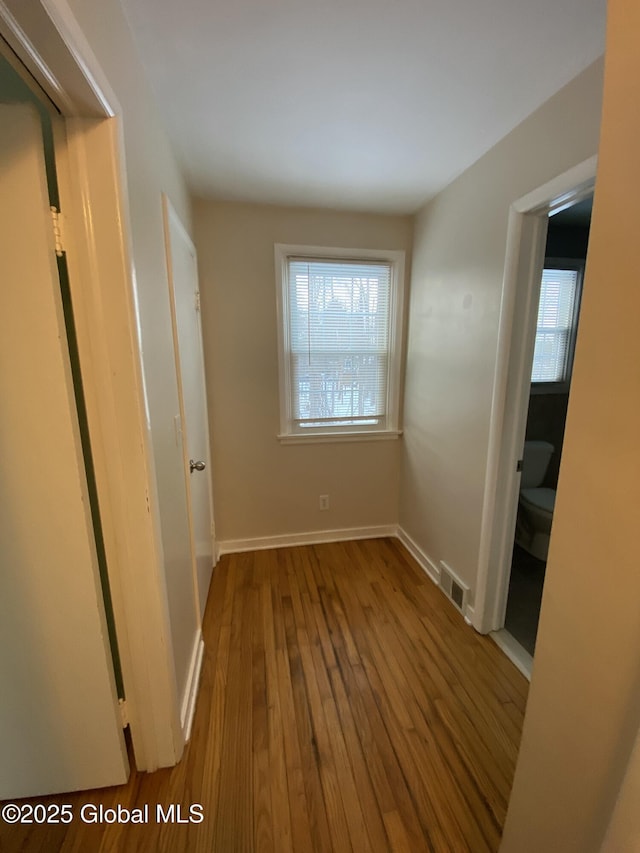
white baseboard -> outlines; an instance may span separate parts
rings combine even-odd
[[[436,586],[440,587],[440,569],[404,529],[396,525],[384,525],[372,527],[350,528],[281,535],[259,538],[217,541],[217,555],[276,548],[373,538],[397,538],[407,549],[425,573]],[[474,626],[475,612],[471,605],[467,605],[463,617],[470,626]]]
[[[407,549],[423,570],[438,587],[440,583],[440,569],[433,562],[409,535],[405,530],[400,527],[397,530],[397,537]]]
[[[392,537],[400,540],[434,584],[440,586],[440,569],[402,527],[395,525],[384,525],[370,527],[330,530],[293,534],[288,534],[257,538],[217,541],[217,555],[286,547],[363,539]],[[475,616],[474,608],[468,604],[463,615],[468,625],[473,625]]]
[[[198,630],[193,647],[187,680],[181,708],[181,725],[185,742],[189,741],[199,685],[204,649],[204,643],[201,630]]]
[[[511,661],[530,682],[533,663],[533,658],[514,638],[509,632],[504,629],[491,632],[489,635]]]
[[[423,570],[433,582],[440,588],[440,580],[441,570],[416,543],[403,528],[399,527],[397,533],[397,537],[407,549],[418,563]],[[473,627],[475,615],[474,608],[470,605],[466,605],[463,615],[466,623]]]
[[[396,537],[398,533],[397,525],[380,525],[382,526],[313,531],[304,533],[288,534],[259,538],[218,541],[218,549],[220,554],[238,553],[248,551],[316,544],[372,538]]]

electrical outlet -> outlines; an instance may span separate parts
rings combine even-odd
[[[319,495],[319,508],[321,511],[325,511],[329,510],[329,495]]]

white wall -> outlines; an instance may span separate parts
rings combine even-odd
[[[408,264],[411,244],[411,218],[204,201],[200,200],[194,205],[195,229],[200,271],[203,330],[208,387],[217,539],[222,542],[326,530],[397,524],[400,441],[395,440],[304,445],[281,445],[276,438],[279,428],[278,364],[274,243],[406,250]],[[330,495],[330,511],[319,512],[318,495]]]
[[[192,576],[185,484],[181,450],[176,444],[173,418],[179,411],[162,219],[161,192],[166,192],[187,228],[191,225],[189,200],[186,187],[155,108],[152,94],[146,83],[125,18],[117,0],[103,0],[99,3],[70,0],[69,4],[120,103],[122,113],[136,292],[141,326],[143,368],[156,473],[151,472],[151,504],[159,514],[173,652],[179,697],[183,694],[195,635],[198,628]]]
[[[600,111],[602,64],[598,61],[542,106],[419,212],[415,225],[411,288],[400,499],[399,523],[434,563],[443,560],[475,591],[499,315],[509,209],[511,202],[597,152]]]
[[[629,813],[627,796],[638,793],[637,757],[629,764],[640,718],[640,561],[638,544],[640,399],[640,289],[638,277],[638,234],[640,227],[640,160],[638,156],[640,64],[637,39],[640,17],[639,5],[615,0],[609,3],[604,96],[598,171],[578,337],[554,521],[533,674],[514,785],[504,832],[502,853],[536,853],[543,850],[586,853],[599,850],[620,789],[620,806],[605,851],[638,850],[615,842],[638,829],[638,801]],[[622,781],[628,764],[630,774]]]

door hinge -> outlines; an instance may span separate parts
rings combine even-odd
[[[125,699],[119,697],[118,703],[120,712],[122,728],[126,728],[129,724],[127,709],[127,704]]]
[[[57,257],[62,257],[65,252],[63,236],[63,225],[62,216],[59,210],[54,206],[50,206],[50,210],[52,222],[55,245],[55,252]]]
[[[200,312],[201,308],[200,293],[201,292],[197,291],[195,293],[195,308],[196,312]]]

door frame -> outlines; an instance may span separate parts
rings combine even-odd
[[[53,125],[67,260],[98,497],[126,699],[126,720],[129,724],[137,769],[149,771],[178,762],[184,747],[174,666],[171,656],[170,627],[149,421],[143,377],[130,229],[120,104],[66,0],[0,0],[0,34],[38,85],[62,113],[62,118]]]
[[[537,312],[549,216],[575,204],[593,192],[597,166],[595,155],[513,202],[509,212],[506,254],[499,323],[498,344],[491,410],[487,470],[485,481],[473,626],[482,634],[503,629],[505,619],[518,498],[520,475],[517,469],[525,434]]]

